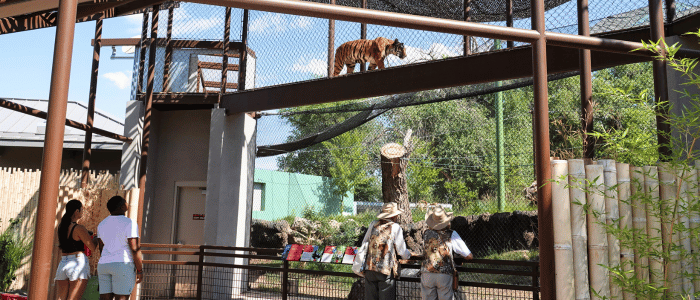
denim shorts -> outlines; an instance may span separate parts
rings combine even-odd
[[[63,255],[59,265],[56,272],[55,279],[53,280],[63,280],[76,281],[82,279],[88,280],[90,276],[90,269],[88,257],[83,253],[81,252],[77,254],[67,255]]]
[[[114,262],[110,263],[98,264],[97,268],[99,284],[99,293],[104,294],[127,295],[131,294],[136,282],[136,275],[135,266],[133,262],[126,263],[122,262]]]

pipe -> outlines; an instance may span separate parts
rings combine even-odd
[[[587,181],[592,185],[588,187],[588,192],[587,199],[590,206],[590,210],[587,214],[587,227],[589,235],[589,241],[588,245],[589,257],[590,287],[592,291],[594,291],[602,298],[610,299],[610,287],[609,272],[607,268],[609,259],[608,240],[604,224],[606,223],[606,215],[604,191],[605,186],[604,177],[604,167],[601,165],[585,165]]]
[[[588,49],[579,49],[580,75],[581,107],[581,121],[583,144],[583,158],[592,159],[594,155],[596,138],[587,134],[593,131],[593,118],[592,95],[592,82],[591,51]],[[588,5],[588,0],[577,0],[578,29],[578,34],[582,36],[590,36],[589,14]]]
[[[148,35],[148,12],[147,10],[143,12],[142,28],[142,32],[140,42],[140,48],[139,63],[138,72],[137,93],[137,98],[139,94],[143,94],[143,87],[145,63],[145,58],[147,46],[147,42],[146,42]],[[139,99],[142,101],[144,99]]]
[[[512,28],[513,26],[513,0],[506,0],[506,26]],[[514,43],[512,40],[508,40],[507,43],[507,48],[512,48],[514,47]]]
[[[289,0],[193,0],[189,2],[196,3],[240,8],[329,19],[388,26],[447,33],[459,35],[466,35],[530,43],[535,41],[541,36],[537,31],[476,23],[388,12],[305,1]],[[614,52],[648,57],[656,55],[648,51],[641,50],[630,53],[630,51],[642,48],[642,43],[592,37],[588,37],[551,32],[544,33],[547,42],[552,45],[570,48],[582,48],[606,52]],[[677,55],[696,57],[700,57],[700,51],[695,50],[681,49]]]
[[[103,23],[102,18],[96,20],[93,54],[92,69],[89,96],[88,107],[85,136],[82,167],[81,178],[81,188],[87,188],[89,177],[91,154],[91,149],[95,103],[98,75],[101,44],[102,27]]]
[[[367,39],[367,24],[365,23],[361,23],[361,35],[360,39]],[[362,0],[361,8],[366,9],[368,8],[368,5],[367,0]],[[360,72],[362,72],[366,71],[366,67],[368,67],[363,63],[361,64],[360,65]]]
[[[171,84],[169,79],[169,75],[171,66],[173,49],[172,37],[174,12],[174,5],[170,5],[168,12],[166,39],[165,43],[166,43],[164,63],[163,72],[163,85],[162,92],[170,92]]]
[[[573,252],[575,284],[575,300],[585,300],[590,299],[588,261],[588,252],[587,247],[588,239],[586,217],[586,212],[584,207],[587,203],[585,188],[586,177],[584,160],[580,159],[568,159],[569,172],[570,198],[570,210]]]
[[[246,84],[247,79],[247,72],[248,42],[249,20],[249,10],[245,9],[243,12],[243,23],[241,43],[241,50],[239,50],[239,68],[238,89],[239,91],[244,90],[248,88]],[[249,88],[254,88],[253,86]]]
[[[2,107],[15,111],[43,119],[47,119],[48,115],[47,113],[36,109],[18,104],[2,98],[0,98],[0,107]],[[124,136],[101,129],[92,127],[93,134],[98,134],[108,138],[114,139],[119,141],[131,143],[132,139]],[[71,120],[66,119],[64,123],[67,126],[81,130],[86,131],[88,125]]]
[[[540,258],[540,275],[541,294],[543,299],[555,299],[553,224],[553,214],[551,204],[551,186],[548,182],[551,177],[551,169],[549,164],[550,144],[549,127],[547,73],[546,48],[544,6],[543,0],[532,0],[531,5],[532,28],[539,33],[538,39],[532,43],[532,54],[534,101],[534,114],[535,124],[534,133],[536,148],[536,171],[538,191],[537,195],[538,201],[538,222]]]
[[[327,57],[328,67],[327,69],[328,77],[332,77],[334,70],[334,54],[335,46],[334,48],[335,32],[335,20],[329,18],[328,23],[328,42]],[[335,0],[330,0],[330,5],[335,5]],[[350,70],[347,71],[350,73]]]
[[[597,162],[604,167],[604,176],[606,222],[607,226],[613,227],[619,221],[619,215],[617,183],[617,174],[616,165],[614,160],[604,159]],[[620,266],[620,241],[614,233],[607,231],[608,247],[608,266],[614,268]],[[622,291],[620,286],[614,283],[613,279],[614,275],[609,276],[610,296],[614,299],[622,299]]]
[[[151,21],[151,38],[149,53],[148,75],[147,88],[145,96],[146,103],[144,108],[143,131],[142,136],[139,181],[139,207],[137,221],[139,228],[142,229],[143,211],[143,206],[145,201],[145,197],[148,153],[149,147],[150,136],[152,116],[152,109],[156,53],[157,49],[155,40],[158,35],[159,6],[155,5],[152,10]]]
[[[29,293],[33,299],[48,299],[48,289],[51,280],[52,258],[54,247],[55,224],[64,135],[69,84],[77,7],[77,0],[61,0],[59,4],[55,39],[48,112],[44,149],[42,156],[42,170],[40,180],[39,199],[37,209],[37,214],[32,253]]]
[[[621,229],[633,229],[632,218],[632,207],[630,204],[630,197],[631,193],[630,186],[630,168],[629,164],[623,163],[616,163],[617,179],[618,205],[620,213],[619,224]],[[625,274],[633,274],[634,270],[634,260],[633,249],[626,245],[621,243],[620,248],[620,263]],[[627,291],[623,291],[623,300],[634,300],[634,293]]]
[[[229,58],[228,54],[230,50],[230,34],[231,12],[231,8],[226,6],[225,11],[224,28],[222,56],[221,82],[219,97],[219,102],[222,96],[226,93],[226,89],[228,70],[228,63]],[[239,62],[243,56],[240,51]],[[206,88],[203,84],[203,88],[206,89]],[[240,65],[239,68],[240,71]],[[240,87],[240,81],[239,84]]]
[[[556,226],[554,229],[554,244],[556,295],[556,299],[574,299],[575,290],[574,273],[574,261],[572,247],[572,232],[570,226]],[[566,160],[553,160],[551,163],[552,175],[551,179],[552,201],[552,210],[556,212],[554,215],[554,223],[564,225],[571,224],[570,205],[570,195],[568,186],[568,165]]]
[[[657,131],[657,137],[659,148],[660,161],[666,161],[670,160],[672,152],[670,145],[670,141],[669,137],[671,133],[670,125],[668,122],[669,109],[668,100],[668,85],[666,67],[666,61],[655,59],[652,63],[653,67],[654,89],[655,100],[657,101],[656,115]],[[665,32],[661,0],[649,0],[649,12],[651,35],[651,41],[655,41],[665,40]],[[662,47],[660,54],[665,55],[667,51]]]
[[[646,206],[643,200],[645,196],[645,178],[643,168],[639,167],[630,167],[631,180],[630,184],[631,192],[632,220],[634,231],[634,250],[643,249],[640,244],[641,241],[646,241],[648,236],[646,212]],[[634,268],[637,280],[639,280],[641,284],[649,284],[649,264],[648,255],[637,252],[634,256]]]
[[[463,18],[465,22],[470,22],[471,20],[471,0],[463,0],[463,14],[464,14]],[[463,52],[464,56],[468,56],[472,54],[471,47],[471,36],[469,36],[465,35],[464,37],[463,35]]]

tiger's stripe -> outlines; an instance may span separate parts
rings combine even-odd
[[[404,46],[398,39],[392,41],[383,37],[379,37],[373,40],[361,39],[347,42],[338,47],[335,54],[335,59],[333,77],[337,77],[345,65],[347,68],[347,74],[353,74],[356,64],[369,62],[368,71],[377,68],[384,69],[384,60],[390,53],[398,56],[402,59],[406,57]]]

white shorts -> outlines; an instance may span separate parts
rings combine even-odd
[[[99,284],[99,293],[104,294],[127,295],[131,294],[136,282],[136,275],[135,266],[133,262],[126,263],[122,262],[114,262],[110,263],[98,264],[97,268]]]
[[[81,253],[63,256],[56,272],[55,279],[53,280],[62,280],[75,281],[79,280],[84,279],[86,280],[90,278],[90,267],[88,257],[84,253],[80,252]]]

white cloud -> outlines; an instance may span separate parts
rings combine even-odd
[[[318,75],[325,75],[327,71],[327,66],[326,62],[319,59],[312,59],[304,63],[299,61],[292,66],[292,70],[300,72],[306,72]]]
[[[272,32],[282,32],[293,29],[303,29],[310,28],[313,22],[312,18],[301,16],[297,16],[293,18],[285,17],[285,15],[274,13],[267,13],[261,17],[257,18],[250,23],[249,31],[252,33],[261,32],[269,33]]]
[[[418,62],[442,59],[448,57],[452,57],[460,55],[460,51],[459,47],[449,47],[443,44],[439,43],[434,43],[427,49],[423,49],[409,46],[405,46],[406,52],[406,58],[402,61],[395,57],[390,57],[392,65],[397,64],[415,63]]]
[[[110,72],[112,73],[107,73],[102,76],[112,81],[119,89],[123,89],[128,88],[131,82],[131,75],[128,75],[123,72]]]

